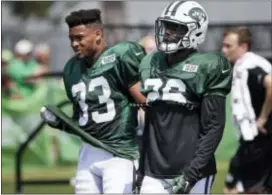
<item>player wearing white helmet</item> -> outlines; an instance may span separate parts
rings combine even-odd
[[[158,45],[158,49],[167,53],[174,53],[180,49],[187,48],[195,48],[202,43],[205,39],[206,33],[208,26],[208,16],[206,12],[202,6],[196,2],[192,1],[173,1],[170,5],[166,7],[161,16],[156,21],[155,25],[156,37],[156,41]],[[167,34],[166,29],[169,24],[175,25],[175,27],[180,28],[181,32],[184,31],[183,33],[175,34],[171,32],[172,38],[171,40],[167,40]]]
[[[216,173],[216,166],[214,154],[221,140],[225,123],[225,97],[230,92],[232,77],[231,66],[225,57],[219,54],[201,53],[197,51],[198,46],[204,41],[208,26],[208,15],[202,6],[194,1],[175,1],[166,7],[161,16],[157,19],[155,24],[157,51],[152,52],[143,59],[140,66],[140,72],[142,88],[142,93],[147,97],[147,101],[143,139],[143,149],[141,153],[139,172],[144,176],[140,192],[145,193],[209,193]]]

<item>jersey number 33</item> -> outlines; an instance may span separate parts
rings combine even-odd
[[[89,117],[89,113],[88,110],[89,106],[86,102],[86,97],[88,93],[90,93],[94,92],[96,87],[101,87],[102,91],[102,94],[97,96],[99,104],[105,104],[106,106],[107,111],[104,113],[99,113],[98,111],[94,111],[90,113],[93,121],[97,123],[101,123],[110,121],[114,118],[116,114],[115,105],[114,100],[110,98],[111,92],[111,90],[108,81],[102,76],[94,78],[89,81],[88,90],[85,82],[81,82],[77,84],[72,86],[72,94],[75,98],[78,94],[79,96],[79,105],[81,109],[82,113],[80,115],[79,121],[79,125],[82,126],[86,125],[88,122]]]

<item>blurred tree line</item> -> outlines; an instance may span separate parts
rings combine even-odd
[[[55,2],[53,1],[10,1],[9,3],[11,6],[13,13],[22,18],[25,19],[30,16],[33,15],[39,17],[45,17],[47,16],[49,7]]]

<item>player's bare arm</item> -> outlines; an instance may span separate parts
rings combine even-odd
[[[145,51],[144,47],[139,44],[135,43],[131,44],[130,50],[126,52],[122,59],[124,68],[125,69],[132,73],[129,75],[124,74],[121,76],[125,78],[128,82],[124,84],[126,85],[130,94],[134,99],[138,105],[142,105],[145,104],[146,99],[144,95],[140,92],[141,84],[140,86],[139,71],[139,67],[141,62],[146,55],[146,51]]]
[[[263,83],[265,90],[265,100],[262,107],[261,113],[258,119],[257,120],[257,125],[260,130],[261,131],[265,133],[266,133],[266,129],[265,131],[264,126],[267,121],[268,117],[272,110],[272,76],[269,74],[264,77],[264,81]]]
[[[136,83],[129,88],[129,91],[132,96],[138,104],[145,104],[146,100],[146,98],[140,91],[140,82],[138,82]]]

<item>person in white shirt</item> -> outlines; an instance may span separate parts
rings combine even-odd
[[[232,116],[234,124],[239,130],[240,145],[230,164],[229,172],[226,177],[224,193],[264,193],[266,189],[272,189],[272,184],[266,181],[271,181],[272,167],[271,156],[272,144],[272,75],[272,66],[270,62],[258,54],[251,52],[252,40],[251,32],[246,27],[241,27],[225,30],[222,48],[222,52],[233,65],[233,79],[231,95]]]

